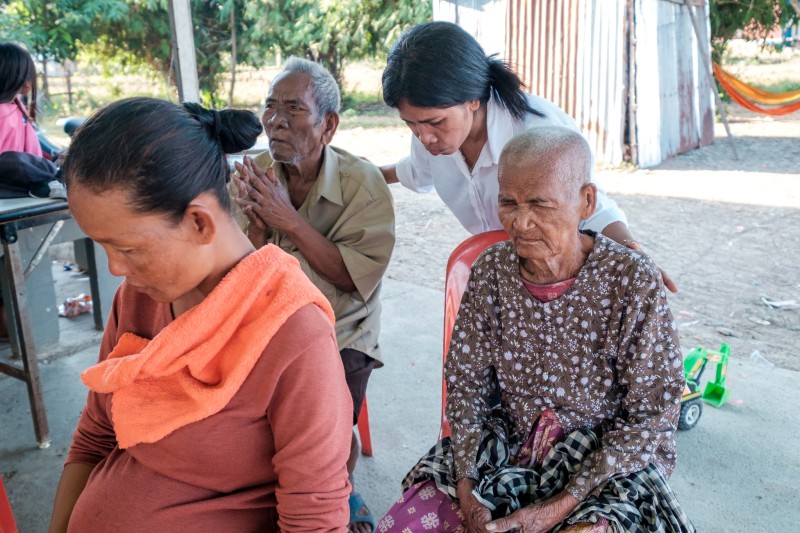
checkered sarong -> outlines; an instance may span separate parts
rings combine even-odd
[[[492,510],[493,519],[503,517],[525,506],[540,503],[560,492],[577,472],[589,453],[600,448],[600,439],[597,433],[584,429],[571,432],[545,456],[541,465],[533,468],[515,466],[510,462],[519,447],[505,444],[507,439],[497,437],[505,432],[497,427],[484,429],[478,456],[479,481],[476,492],[483,505]],[[695,528],[681,508],[662,474],[652,464],[643,470],[626,476],[614,477],[593,492],[572,511],[568,518],[552,531],[557,532],[575,523],[594,523],[601,517],[607,519],[613,531],[629,533],[674,532],[694,532]],[[454,465],[450,445],[450,437],[440,440],[417,464],[403,480],[403,490],[418,482],[431,478],[440,490],[457,501]]]

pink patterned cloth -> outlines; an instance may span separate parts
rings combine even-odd
[[[567,291],[574,283],[577,278],[572,278],[550,284],[537,284],[521,278],[526,288],[532,296],[541,302],[548,302],[557,299]]]
[[[438,490],[433,479],[413,484],[399,499],[377,525],[377,532],[384,533],[452,532],[462,533],[466,531],[463,514],[458,503],[443,492]],[[538,466],[554,445],[564,439],[565,434],[554,412],[548,408],[540,416],[526,441],[511,462],[519,466],[528,467]],[[600,519],[596,524],[577,524],[561,530],[565,533],[604,533],[609,523],[604,519]]]

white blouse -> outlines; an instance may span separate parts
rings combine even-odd
[[[471,173],[459,151],[453,154],[433,156],[425,148],[418,138],[412,136],[411,155],[398,162],[396,169],[399,181],[406,187],[417,192],[429,192],[434,189],[467,231],[473,234],[494,230],[502,229],[498,213],[498,164],[501,151],[507,142],[516,134],[530,127],[553,125],[564,126],[580,132],[575,121],[556,105],[548,100],[534,95],[527,95],[530,107],[546,115],[541,117],[528,112],[523,122],[516,121],[509,111],[492,96],[487,104],[487,120],[488,138]],[[608,224],[618,221],[628,224],[624,212],[598,186],[597,204],[594,214],[581,224],[581,228],[601,232]]]

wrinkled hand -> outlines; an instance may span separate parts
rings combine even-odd
[[[256,214],[253,208],[253,202],[249,196],[249,191],[251,187],[246,179],[242,176],[243,168],[239,163],[233,163],[238,172],[233,174],[232,179],[234,184],[235,192],[234,201],[240,207],[248,222],[246,232],[248,238],[257,249],[267,244],[267,227],[263,220]]]
[[[242,165],[236,162],[235,166],[240,175],[237,184],[239,188],[239,197],[235,200],[242,208],[251,223],[259,224],[264,228],[274,228],[287,234],[296,223],[299,216],[296,210],[291,203],[288,192],[284,186],[279,182],[271,168],[264,172],[253,162],[252,158],[245,157]]]
[[[662,277],[665,286],[669,291],[673,293],[677,293],[678,291],[677,285],[675,283],[667,273],[662,268],[658,267]],[[626,242],[626,246],[634,250],[641,251],[640,245],[635,241]]]
[[[579,502],[568,492],[562,492],[541,504],[525,507],[506,517],[490,522],[485,529],[490,532],[506,532],[516,528],[516,533],[545,533],[549,531],[565,519]]]
[[[463,514],[467,533],[483,533],[487,531],[485,527],[491,520],[491,514],[490,510],[481,504],[472,493],[472,489],[476,483],[473,480],[464,478],[460,480],[457,485],[457,492],[461,510]]]

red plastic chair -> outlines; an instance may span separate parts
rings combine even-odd
[[[372,444],[371,439],[369,420],[367,401],[366,394],[365,396],[360,411],[357,424],[361,446],[361,453],[366,456],[373,456]]]
[[[462,242],[451,254],[447,264],[445,286],[444,332],[443,355],[443,363],[446,358],[453,326],[464,290],[469,277],[472,265],[479,255],[489,246],[497,242],[508,240],[509,237],[505,231],[498,230],[475,235]],[[373,456],[367,401],[365,396],[359,416],[358,425],[362,454],[368,456]],[[446,385],[443,379],[442,384],[442,404],[440,438],[450,435],[450,427],[445,415]]]
[[[443,341],[443,366],[447,356],[452,332],[464,291],[470,275],[472,265],[481,253],[490,245],[510,239],[508,234],[500,229],[475,235],[467,239],[457,246],[451,254],[447,264],[445,286],[444,330]],[[440,439],[451,434],[450,426],[445,414],[446,396],[446,384],[443,378],[442,383],[442,401]]]
[[[18,529],[15,522],[7,495],[4,488],[1,477],[0,479],[0,533],[18,533]]]

